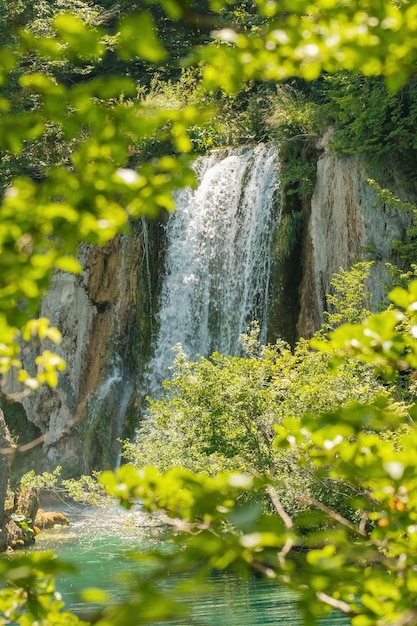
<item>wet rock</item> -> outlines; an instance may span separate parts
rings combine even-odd
[[[48,528],[53,528],[56,526],[66,526],[69,524],[69,520],[66,516],[59,512],[47,511],[42,510],[44,509],[39,509],[36,517],[34,527],[40,530]]]

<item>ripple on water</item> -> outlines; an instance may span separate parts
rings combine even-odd
[[[57,586],[62,595],[67,607],[77,613],[85,614],[86,609],[93,609],[94,605],[86,606],[79,598],[80,591],[87,587],[98,587],[108,591],[112,602],[118,602],[127,597],[127,592],[121,583],[123,576],[130,572],[140,579],[145,564],[132,560],[126,560],[126,553],[133,549],[141,551],[155,543],[149,528],[149,519],[140,511],[128,512],[118,507],[102,509],[86,507],[74,507],[63,511],[71,521],[68,527],[46,530],[38,536],[35,549],[47,550],[52,549],[63,559],[76,565],[79,575],[65,574],[58,579]],[[301,620],[295,608],[296,598],[293,592],[268,581],[253,577],[243,580],[233,573],[222,572],[211,575],[209,582],[209,591],[202,595],[185,597],[185,601],[193,617],[166,622],[155,622],[153,626],[190,626],[194,624],[200,626],[301,626]],[[160,582],[163,590],[183,581],[189,582],[190,575],[173,576],[167,573],[167,579]],[[321,626],[344,626],[350,622],[342,616],[336,614],[322,620]]]

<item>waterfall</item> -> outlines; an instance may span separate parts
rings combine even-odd
[[[188,357],[193,359],[198,355],[207,356],[216,350],[226,354],[237,355],[241,351],[239,336],[253,320],[259,321],[264,339],[266,335],[268,290],[270,267],[270,251],[273,232],[279,218],[278,201],[278,159],[276,150],[263,145],[234,149],[217,150],[195,162],[198,184],[196,190],[188,189],[179,192],[176,198],[176,210],[167,223],[167,238],[168,244],[158,323],[159,331],[149,368],[151,379],[168,378],[168,367],[174,361],[173,347],[180,342]]]
[[[87,405],[89,426],[85,434],[86,441],[94,438],[102,447],[101,453],[108,467],[119,467],[121,446],[119,441],[123,434],[123,425],[128,404],[131,398],[133,386],[133,380],[124,366],[121,356],[116,354],[113,358],[108,375],[93,394],[89,397]],[[86,447],[84,459],[85,472],[89,474],[91,470],[88,452],[91,445]]]

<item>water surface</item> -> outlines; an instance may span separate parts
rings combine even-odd
[[[144,572],[145,564],[126,560],[126,553],[134,549],[140,551],[157,542],[152,536],[152,531],[140,511],[132,514],[119,509],[97,509],[76,507],[65,512],[71,521],[70,526],[43,532],[37,537],[36,550],[52,549],[63,559],[75,564],[79,571],[78,575],[66,574],[58,579],[57,588],[61,592],[67,608],[83,616],[89,608],[79,598],[80,591],[87,587],[99,587],[109,592],[111,601],[115,603],[127,597],[128,593],[120,580],[128,571],[140,579]],[[287,626],[300,626],[302,622],[296,610],[296,597],[293,592],[274,583],[255,577],[244,579],[233,573],[223,572],[211,576],[209,593],[195,597],[187,597],[185,601],[192,616],[168,622],[180,626],[262,626],[274,625]],[[337,613],[320,621],[320,626],[346,626],[350,621]],[[165,589],[181,581],[179,575],[167,573],[166,579],[161,583]],[[181,574],[182,579],[189,579],[190,575]],[[154,622],[155,626],[162,626],[165,622]]]

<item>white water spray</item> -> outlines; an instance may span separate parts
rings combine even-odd
[[[173,346],[180,343],[188,357],[193,359],[198,355],[207,356],[216,350],[226,354],[235,355],[240,353],[239,335],[246,330],[251,321],[258,319],[265,339],[266,330],[271,238],[279,217],[278,198],[278,159],[276,149],[260,146],[214,151],[210,156],[201,158],[195,163],[199,182],[196,190],[187,189],[179,193],[176,199],[176,210],[167,224],[168,247],[159,318],[159,333],[149,368],[153,381],[168,377],[168,368],[174,359]]]

